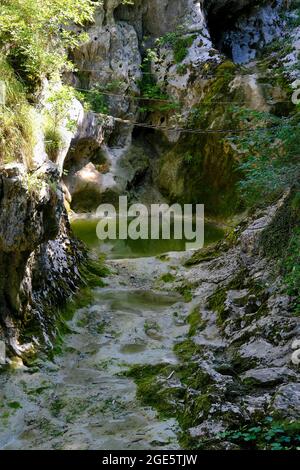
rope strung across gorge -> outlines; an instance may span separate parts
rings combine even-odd
[[[227,77],[228,77],[228,74],[223,73],[225,74],[218,73],[214,75],[213,76],[213,71],[212,71],[210,76],[209,72],[202,75],[199,73],[200,78],[204,80],[210,80],[218,78]],[[103,73],[103,69],[81,69],[79,70],[68,71],[66,72],[77,73],[85,72],[92,73]],[[250,76],[257,75],[257,73],[244,70],[239,70],[237,76]],[[141,75],[149,75],[154,76],[154,72],[148,72],[140,71]],[[260,75],[259,74],[258,79],[270,79],[270,76],[266,75]],[[276,78],[276,74],[275,73],[275,77],[273,73],[272,78]],[[163,74],[168,76],[168,73]],[[277,76],[280,77],[279,73]]]
[[[267,127],[263,127],[242,129],[199,129],[192,129],[181,127],[167,127],[154,125],[146,123],[142,123],[113,117],[114,121],[137,127],[153,129],[162,131],[175,132],[189,133],[194,134],[238,134],[242,133],[268,131],[278,128],[280,124]],[[290,128],[297,128],[297,125],[291,125]],[[95,113],[99,116],[103,118],[103,114]]]
[[[135,96],[109,92],[97,88],[97,89],[92,90],[74,87],[75,90],[84,92],[89,93],[93,93],[97,91],[101,94],[107,96],[119,97],[125,99],[135,100],[140,101],[148,101],[165,103],[172,104],[177,107],[180,103],[175,101],[165,99],[153,98],[143,97],[139,97]],[[224,101],[213,100],[208,103],[201,103],[197,104],[197,107],[204,106],[206,107],[212,105],[210,104],[242,105],[244,102]],[[275,102],[266,102],[266,104],[273,105],[279,103],[291,103],[287,99],[286,101],[282,101],[274,103]]]

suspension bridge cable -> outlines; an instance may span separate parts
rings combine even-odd
[[[237,134],[250,132],[254,132],[269,131],[280,127],[280,124],[267,127],[252,128],[242,129],[227,129],[223,128],[219,129],[196,129],[180,127],[167,127],[154,125],[147,123],[142,123],[113,117],[114,121],[123,123],[132,126],[136,127],[147,128],[156,130],[172,132],[178,132],[196,134]],[[103,118],[104,115],[98,113],[94,113]],[[299,127],[296,125],[290,126],[294,128]]]
[[[118,93],[114,93],[106,91],[102,91],[101,89],[86,89],[82,88],[74,87],[75,90],[80,91],[87,93],[93,93],[98,91],[100,95],[101,94],[107,96],[119,97],[125,99],[129,99],[139,101],[145,101],[160,102],[165,103],[172,104],[176,106],[180,105],[180,103],[175,101],[165,99],[153,98],[144,97],[142,96],[140,97]],[[221,101],[215,100],[208,103],[201,103],[201,102],[197,105],[198,107],[203,106],[207,107],[213,104],[224,104],[239,105],[244,104],[243,102],[229,101]],[[288,103],[291,101],[280,101],[275,103],[271,102],[265,102],[270,105],[280,103]]]

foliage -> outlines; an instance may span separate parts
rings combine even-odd
[[[288,18],[288,22],[289,26],[293,27],[297,27],[300,26],[300,9],[298,1],[297,2],[295,1],[293,5],[291,6],[295,8],[292,15]]]
[[[230,430],[220,434],[220,438],[237,444],[242,448],[252,450],[299,450],[300,446],[300,422],[276,422],[272,417],[268,417],[261,423],[255,424],[255,426],[245,426],[237,430]]]
[[[193,160],[194,158],[192,154],[190,153],[186,153],[185,155],[184,153],[183,160],[186,164],[190,164]]]
[[[0,48],[8,61],[12,66],[18,75],[23,80],[29,91],[34,91],[44,77],[49,77],[59,72],[66,63],[66,49],[76,47],[80,41],[84,39],[76,30],[69,27],[73,23],[81,25],[92,20],[94,9],[97,3],[90,0],[0,0]]]
[[[280,195],[286,188],[291,186],[299,181],[300,169],[299,161],[300,129],[299,125],[300,119],[300,114],[296,113],[289,118],[280,118],[267,113],[263,113],[240,108],[235,108],[235,116],[242,122],[244,127],[252,129],[251,131],[231,138],[244,156],[239,167],[244,176],[239,185],[240,190],[243,198],[248,207],[259,205],[261,201],[266,205]]]
[[[74,88],[64,85],[57,89],[52,91],[47,99],[47,102],[49,106],[46,112],[51,119],[55,128],[57,128],[61,124],[64,119],[68,118],[68,111],[72,102],[74,98]]]
[[[185,75],[186,74],[188,70],[188,66],[185,64],[179,64],[177,67],[177,73],[181,76]]]
[[[21,161],[26,162],[28,167],[30,165],[34,143],[33,130],[35,116],[33,110],[29,105],[25,97],[23,85],[17,79],[11,67],[1,55],[0,57],[0,77],[5,86],[6,94],[5,105],[0,105],[0,164],[15,161]]]
[[[91,110],[96,113],[103,114],[108,114],[108,106],[106,100],[105,95],[103,95],[103,89],[98,86],[93,86],[90,90],[84,91],[77,93],[77,97],[82,101],[83,101],[84,105],[87,110]]]
[[[56,184],[52,181],[44,174],[38,174],[35,172],[26,172],[23,177],[23,183],[26,189],[32,200],[38,202],[42,189],[48,187],[55,192],[56,188]]]
[[[69,26],[73,24],[83,25],[87,22],[92,20],[94,9],[98,2],[87,0],[0,0],[0,78],[6,88],[6,104],[0,108],[0,163],[6,163],[12,161],[22,161],[30,169],[35,142],[34,132],[36,113],[30,103],[33,97],[32,93],[37,91],[44,78],[55,79],[63,68],[67,68],[67,49],[74,47],[84,38]],[[48,117],[46,127],[47,139],[51,134],[50,155],[59,146],[57,128],[67,103],[68,88],[64,87],[52,96],[50,106],[53,112]]]
[[[145,58],[142,67],[142,71],[144,72],[142,80],[139,81],[139,85],[141,93],[141,99],[144,98],[147,100],[153,100],[152,104],[146,101],[144,105],[140,108],[141,112],[155,112],[153,111],[165,112],[178,109],[179,105],[178,103],[172,101],[167,93],[163,92],[160,86],[156,81],[154,77],[151,73],[151,62],[153,59],[153,51],[149,49],[147,55]]]
[[[62,138],[60,133],[58,129],[50,125],[48,125],[45,129],[44,133],[45,137],[45,146],[46,152],[50,160],[54,161],[55,163],[59,150],[61,149],[62,143]]]
[[[166,283],[169,283],[174,281],[175,280],[175,276],[171,273],[167,273],[161,276],[161,280]]]
[[[65,85],[53,90],[52,91],[47,99],[47,105],[44,111],[45,123],[44,130],[46,151],[50,159],[55,162],[59,151],[63,144],[60,130],[60,126],[64,124],[71,131],[76,124],[70,119],[69,112],[70,107],[75,96],[74,89],[71,87]]]
[[[183,35],[183,28],[178,28],[175,32],[171,32],[164,35],[163,37],[159,38],[157,42],[159,46],[169,45],[173,48],[174,60],[176,64],[179,64],[187,57],[189,46],[190,48],[197,36],[193,34],[191,35]]]
[[[230,61],[227,60],[209,72],[213,74],[212,80],[209,87],[200,103],[192,108],[190,114],[188,121],[188,128],[204,128],[221,117],[224,122],[223,127],[228,123],[231,127],[234,119],[232,110],[230,106],[224,107],[223,101],[225,96],[230,96],[230,90],[229,88],[230,84],[234,78],[236,71],[236,66]]]
[[[292,236],[287,249],[287,254],[284,260],[283,265],[285,274],[284,281],[287,287],[287,291],[288,295],[292,296],[293,302],[293,309],[296,315],[300,315],[300,229],[296,228]]]
[[[277,117],[266,113],[256,112],[244,109],[236,109],[236,116],[242,121],[244,126],[251,126],[255,130],[237,137],[233,140],[243,154],[243,158],[239,168],[242,172],[244,177],[239,184],[239,189],[247,207],[264,206],[274,201],[287,189],[294,188],[296,194],[293,199],[283,211],[282,217],[277,219],[271,229],[271,235],[266,234],[265,246],[267,256],[279,259],[287,294],[292,297],[294,314],[300,315],[300,233],[298,228],[300,217],[299,191],[300,163],[300,114],[298,109],[288,117]]]

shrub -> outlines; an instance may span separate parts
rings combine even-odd
[[[34,140],[33,136],[34,116],[33,110],[28,103],[25,96],[24,88],[21,83],[17,80],[12,69],[3,57],[0,57],[0,79],[4,82],[6,89],[6,100],[5,105],[0,105],[0,165],[14,161],[24,162],[30,167]]]
[[[245,202],[248,207],[253,207],[262,203],[265,205],[271,202],[283,192],[287,188],[292,186],[298,182],[300,174],[300,156],[299,152],[300,140],[300,113],[296,113],[289,118],[281,118],[273,116],[267,113],[263,113],[242,109],[236,108],[236,116],[242,123],[242,127],[251,130],[232,139],[241,152],[242,158],[239,168],[244,177],[239,184],[239,188],[242,196]]]
[[[34,91],[44,77],[48,77],[60,71],[67,62],[66,50],[76,46],[84,38],[78,32],[67,28],[72,22],[81,25],[92,20],[94,8],[97,3],[90,0],[2,0],[0,4],[0,47],[7,60],[22,79],[29,91]]]
[[[180,64],[184,60],[188,53],[188,50],[192,45],[197,36],[196,34],[188,35],[183,35],[183,28],[179,28],[174,32],[168,33],[162,37],[158,41],[158,45],[169,45],[173,48],[174,58],[176,64]]]
[[[62,145],[62,138],[60,133],[58,129],[50,125],[50,126],[46,127],[45,132],[45,148],[48,156],[51,161],[56,162],[57,157],[60,149],[61,149]]]

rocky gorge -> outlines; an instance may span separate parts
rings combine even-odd
[[[290,180],[262,203],[247,207],[238,189],[245,172],[244,158],[264,151],[264,147],[283,149],[284,138],[299,127],[291,95],[299,74],[299,3],[280,1],[218,0],[106,0],[97,4],[93,20],[69,26],[75,35],[85,34],[85,39],[67,52],[73,65],[52,82],[44,76],[35,99],[35,140],[30,163],[21,157],[0,166],[0,338],[6,345],[7,360],[0,370],[1,423],[0,446],[5,449],[258,449],[299,448],[300,389],[299,366],[295,353],[300,335],[300,321],[295,288],[288,290],[285,283],[298,282],[285,275],[281,259],[292,259],[285,251],[287,247],[298,253],[294,240],[300,218],[298,182]],[[103,261],[103,249],[76,230],[76,220],[93,220],[100,203],[116,203],[119,195],[127,195],[130,202],[205,204],[206,214],[217,230],[201,251],[172,251],[173,245],[153,253],[146,247],[143,253],[116,254]],[[290,118],[290,129],[275,136],[272,131]],[[275,188],[272,171],[265,178]],[[271,142],[262,132],[271,132]],[[290,172],[296,175],[296,163]]]

